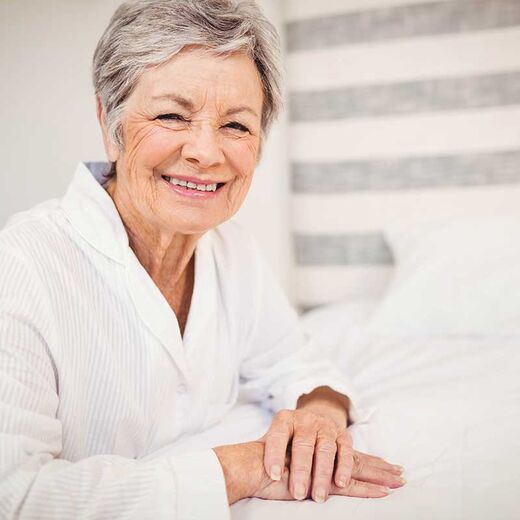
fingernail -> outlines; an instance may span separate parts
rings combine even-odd
[[[305,498],[306,496],[306,490],[304,485],[300,483],[295,485],[295,497],[297,500],[301,500]]]
[[[323,488],[317,488],[314,495],[314,499],[316,502],[321,503],[325,501],[326,490]]]
[[[389,489],[388,487],[380,486],[379,485],[379,489],[382,493],[389,494]]]
[[[402,466],[398,465],[394,465],[393,468],[394,469],[397,471],[401,472],[400,473],[404,472],[404,468]]]
[[[346,480],[344,478],[340,478],[338,482],[339,487],[344,488],[346,484]]]
[[[401,477],[398,478],[400,479],[398,479],[401,484],[402,485],[406,484],[407,480],[405,478]]]
[[[281,467],[278,465],[273,465],[271,468],[271,479],[276,481],[280,480],[281,476]]]

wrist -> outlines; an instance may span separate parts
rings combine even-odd
[[[252,497],[262,484],[264,479],[265,473],[263,467],[264,445],[262,442],[255,441],[245,443],[230,445],[226,445],[213,448],[222,467],[225,480],[228,499],[230,505],[244,498]]]
[[[318,387],[308,394],[303,394],[298,400],[297,405],[297,409],[304,409],[320,415],[326,416],[334,420],[339,427],[344,428],[351,424],[349,413],[350,403],[350,399],[346,396],[335,391],[328,387]]]

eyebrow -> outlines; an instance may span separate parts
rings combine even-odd
[[[189,100],[179,95],[175,94],[167,94],[163,95],[153,96],[151,100],[167,100],[175,102],[184,108],[188,110],[193,110],[194,104]]]
[[[229,116],[232,115],[242,112],[248,112],[255,116],[255,117],[259,117],[255,110],[245,105],[235,107],[231,108],[226,112],[225,116]]]
[[[166,94],[152,97],[152,100],[166,100],[173,101],[181,106],[187,110],[193,111],[194,107],[193,102],[187,99],[182,96],[175,94]],[[233,115],[242,112],[248,112],[255,116],[255,117],[259,117],[255,110],[250,107],[246,105],[235,106],[231,108],[223,115],[228,116]]]

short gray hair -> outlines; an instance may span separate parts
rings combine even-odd
[[[126,102],[146,68],[164,63],[187,46],[196,45],[205,47],[218,54],[229,54],[235,52],[246,52],[254,62],[261,78],[264,96],[262,115],[262,137],[266,136],[282,107],[282,73],[280,43],[276,29],[267,19],[253,0],[132,0],[124,3],[116,10],[98,44],[93,59],[93,83],[105,111],[109,137],[121,148],[123,143],[121,117]]]

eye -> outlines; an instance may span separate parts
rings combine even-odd
[[[236,122],[231,122],[224,126],[227,128],[233,129],[242,132],[247,133],[245,132],[250,133],[249,129],[245,126],[240,123]]]
[[[186,120],[185,118],[178,114],[173,113],[169,113],[167,114],[162,114],[156,117],[156,119],[163,121],[180,121],[185,122]]]

